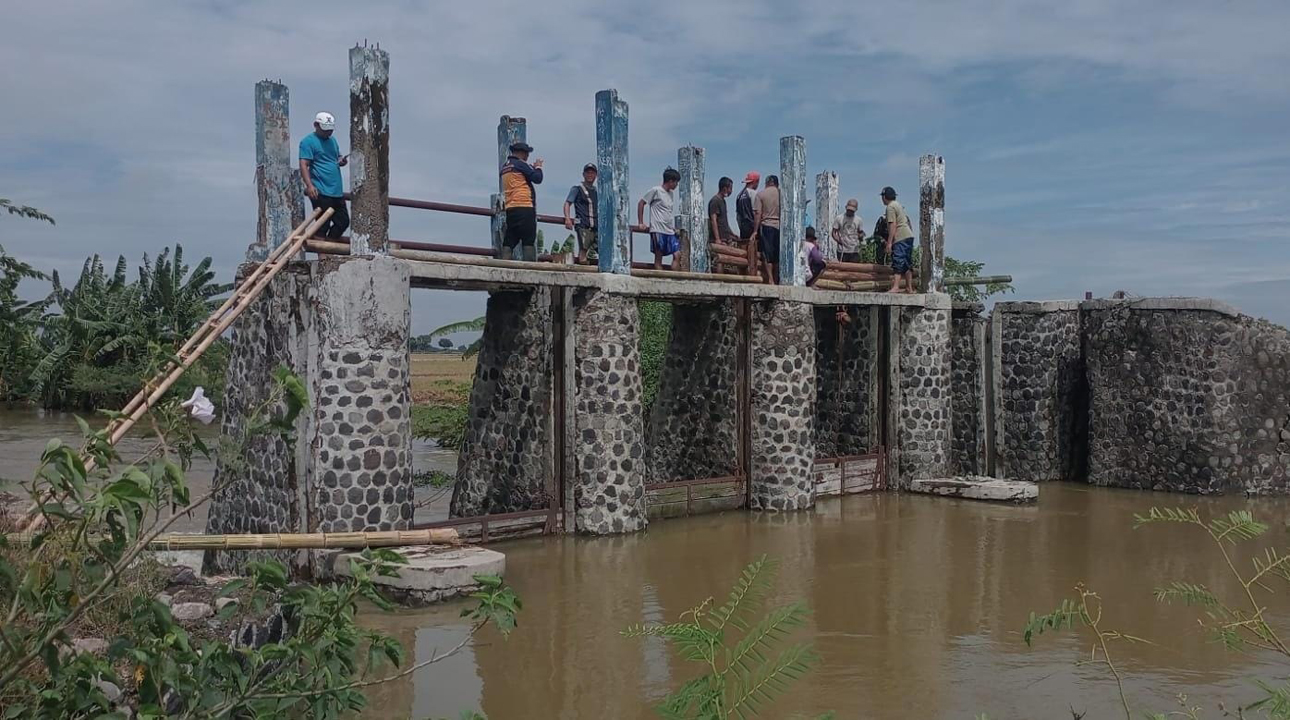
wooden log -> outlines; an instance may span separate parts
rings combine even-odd
[[[816,281],[813,286],[818,289],[836,290],[856,292],[875,292],[884,291],[890,288],[890,281],[876,282],[843,282],[832,280],[821,279]]]
[[[890,273],[891,269],[889,265],[885,265],[870,263],[853,263],[834,260],[831,260],[826,262],[826,267],[830,269],[836,269],[851,272],[867,272]]]
[[[746,249],[729,245],[718,243],[709,243],[709,247],[710,251],[717,254],[741,257],[746,257]]]
[[[714,265],[726,265],[746,268],[749,264],[747,258],[743,256],[725,255],[719,255],[711,259]]]
[[[994,275],[992,276],[968,277],[948,277],[943,279],[943,284],[948,286],[983,285],[1001,283],[1011,283],[1013,279],[1011,275]]]
[[[195,535],[168,533],[158,536],[147,545],[150,550],[192,550],[309,549],[391,547],[440,544],[457,544],[461,541],[456,528],[433,528],[422,530],[367,532]],[[18,533],[5,536],[7,541],[14,544],[30,544],[37,533]]]
[[[892,276],[875,273],[857,273],[843,272],[826,269],[821,275],[821,279],[835,280],[847,282],[864,281],[890,281]]]

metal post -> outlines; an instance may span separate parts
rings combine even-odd
[[[838,247],[832,235],[833,224],[839,213],[839,190],[837,173],[825,170],[816,176],[816,228],[819,248],[826,260],[836,260],[839,256]]]
[[[780,139],[780,169],[781,223],[779,265],[779,283],[783,285],[805,285],[805,262],[800,249],[805,230],[806,184],[805,139],[800,136],[787,136]]]
[[[349,52],[350,74],[350,150],[349,163],[352,201],[351,210],[351,238],[350,251],[352,255],[388,255],[389,195],[389,119],[388,94],[389,54],[378,47],[365,45],[352,47]]]
[[[258,204],[257,236],[254,242],[247,248],[247,261],[258,262],[265,260],[269,252],[284,241],[291,231],[304,220],[304,199],[298,174],[292,167],[293,156],[289,126],[289,92],[286,85],[266,79],[257,83],[255,89],[256,159],[256,185]]]
[[[679,230],[683,232],[683,253],[689,258],[688,267],[673,268],[685,271],[709,273],[708,226],[704,193],[705,151],[702,147],[686,146],[678,150],[678,170],[681,176],[678,190],[680,225]]]
[[[498,154],[497,167],[499,172],[498,181],[499,193],[490,197],[493,214],[491,228],[494,257],[500,257],[505,231],[504,199],[501,193],[503,191],[500,174],[500,169],[510,153],[509,149],[512,144],[519,142],[527,142],[526,118],[502,115],[497,128],[497,142]]]
[[[631,231],[629,219],[628,154],[628,104],[619,99],[616,89],[598,91],[595,98],[598,177],[597,181],[598,201],[598,246],[600,271],[621,274],[630,274],[631,254]]]
[[[945,257],[944,244],[944,162],[941,156],[928,154],[921,157],[919,169],[920,185],[920,268],[919,283],[921,292],[945,293],[944,274]]]

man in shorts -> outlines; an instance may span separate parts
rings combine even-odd
[[[888,228],[886,244],[887,255],[890,257],[893,271],[893,281],[889,293],[900,293],[902,277],[906,286],[905,293],[914,293],[912,266],[913,232],[906,212],[896,198],[897,194],[892,187],[888,186],[881,191],[881,198],[885,208],[884,216]]]
[[[501,253],[501,259],[508,260],[515,257],[515,249],[520,246],[523,260],[537,261],[536,246],[537,228],[534,186],[543,180],[543,162],[540,158],[530,166],[527,161],[533,148],[523,141],[510,145],[510,154],[500,169],[502,184],[506,226]]]
[[[680,175],[678,171],[669,167],[664,171],[662,184],[651,189],[638,203],[638,225],[645,225],[644,212],[647,205],[650,209],[650,218],[648,226],[650,237],[650,249],[654,256],[654,270],[662,270],[662,257],[674,255],[680,248],[679,239],[675,230],[674,211],[675,199],[674,190],[679,185]]]
[[[597,166],[589,163],[583,167],[583,181],[571,188],[564,204],[564,220],[566,229],[575,232],[578,246],[577,263],[586,264],[590,261],[596,261],[598,257],[598,242],[596,217],[598,197],[596,188]],[[570,214],[571,207],[574,211],[574,218]]]
[[[857,263],[861,262],[860,245],[864,237],[862,217],[858,213],[858,200],[850,199],[846,202],[844,214],[837,217],[833,220],[832,236],[837,245],[840,260],[844,262]]]
[[[767,284],[779,283],[780,223],[781,198],[778,177],[770,174],[766,180],[766,187],[758,193],[754,201],[755,233],[758,239],[758,246],[762,259],[762,270],[763,278]]]

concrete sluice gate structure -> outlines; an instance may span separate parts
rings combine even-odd
[[[1093,484],[1193,492],[1282,493],[1290,486],[1290,341],[1285,330],[1209,300],[1161,299],[997,303],[987,317],[981,305],[951,303],[944,275],[944,161],[933,154],[920,159],[919,294],[891,294],[807,287],[799,246],[806,206],[805,140],[795,135],[780,140],[783,231],[777,286],[709,274],[703,148],[679,149],[682,248],[677,275],[632,270],[627,179],[627,106],[612,89],[596,94],[599,268],[473,259],[488,249],[444,245],[420,252],[388,237],[389,57],[365,45],[350,50],[352,228],[347,243],[311,243],[315,251],[348,252],[292,262],[234,324],[222,432],[240,452],[220,460],[207,531],[217,533],[398,530],[414,525],[409,336],[411,289],[420,287],[488,291],[486,318],[448,520],[437,522],[484,541],[530,533],[563,532],[603,535],[641,531],[658,518],[723,509],[784,512],[808,509],[822,496],[888,489],[1013,502],[1034,500],[1037,480],[1085,480]],[[258,233],[247,260],[260,262],[304,216],[304,204],[292,161],[285,86],[265,80],[256,86]],[[245,434],[249,416],[270,400],[271,375],[283,364],[304,380],[312,403],[297,420],[296,442]],[[645,413],[638,302],[652,299],[671,303],[672,323],[654,405]],[[829,228],[838,211],[837,174],[826,171],[816,177],[816,222]],[[403,200],[408,207],[489,215],[493,250],[501,248],[505,218],[496,195],[491,210]],[[510,143],[527,138],[525,120],[504,115],[498,127],[499,163]],[[326,572],[317,553],[281,553],[299,574]],[[248,553],[207,553],[208,570],[238,571]],[[825,232],[819,248],[828,260],[838,254]]]

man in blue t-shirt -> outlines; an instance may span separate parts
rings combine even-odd
[[[335,211],[330,219],[317,232],[317,237],[334,238],[342,237],[350,222],[345,202],[342,176],[339,168],[346,165],[348,156],[340,156],[337,141],[332,137],[335,126],[334,116],[326,112],[318,112],[314,122],[315,131],[302,139],[299,146],[299,161],[301,178],[307,195],[314,209],[331,208]]]

